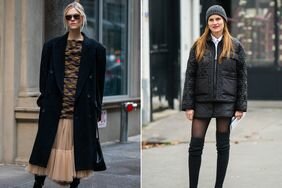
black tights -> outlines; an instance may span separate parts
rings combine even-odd
[[[194,118],[192,124],[192,133],[189,150],[189,176],[190,188],[197,188],[198,182],[199,173],[201,164],[201,158],[206,132],[211,119],[209,118]],[[230,147],[229,142],[230,130],[230,126],[231,118],[216,118],[216,143],[218,156],[217,157],[217,170],[215,188],[222,188],[228,164],[229,156],[229,151]]]

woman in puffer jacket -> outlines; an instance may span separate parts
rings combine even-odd
[[[231,36],[227,27],[227,18],[224,8],[218,5],[214,5],[209,8],[206,13],[206,18],[207,24],[204,32],[195,42],[191,50],[187,65],[186,77],[183,94],[182,109],[185,113],[187,118],[192,121],[192,125],[191,138],[189,150],[189,170],[190,188],[197,188],[199,173],[201,162],[201,158],[205,136],[211,118],[216,118],[216,133],[217,159],[217,169],[215,187],[222,188],[228,164],[230,144],[229,145],[230,129],[230,125],[232,117],[239,119],[243,116],[243,112],[247,111],[247,73],[245,61],[245,53],[243,48],[239,41]]]

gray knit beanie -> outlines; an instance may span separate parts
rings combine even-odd
[[[209,7],[207,11],[206,12],[206,22],[208,22],[208,18],[212,15],[217,14],[215,15],[220,15],[227,23],[227,16],[225,11],[223,7],[219,5],[214,5],[210,7]]]

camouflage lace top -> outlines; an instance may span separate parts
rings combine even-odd
[[[81,54],[82,45],[82,41],[74,40],[68,40],[65,52],[65,61],[64,82],[64,91],[62,109],[61,114],[61,118],[72,118],[74,109],[75,96],[76,90],[76,86],[78,78]]]

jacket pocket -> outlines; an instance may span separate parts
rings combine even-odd
[[[201,77],[196,79],[195,92],[196,95],[207,95],[208,93],[208,77]]]
[[[237,94],[237,79],[231,76],[229,76],[223,75],[222,78],[222,86],[221,84],[222,90],[222,95],[236,96]]]

